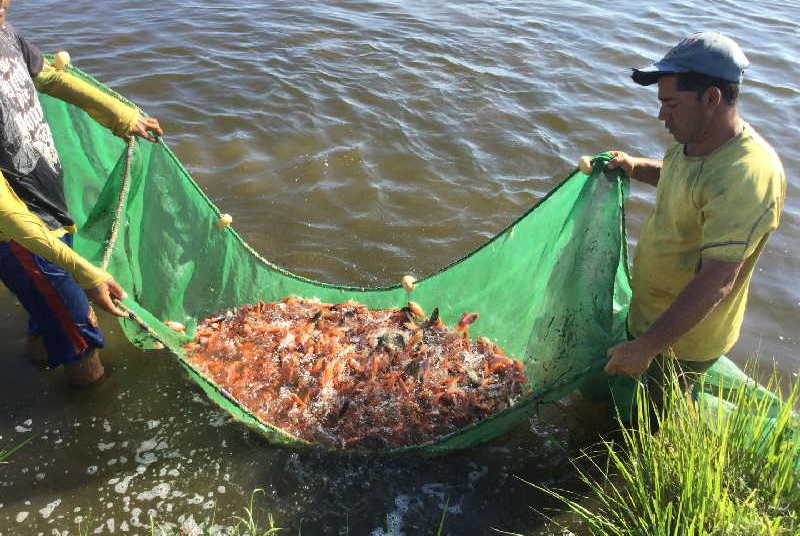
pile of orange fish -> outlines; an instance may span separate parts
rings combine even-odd
[[[275,303],[250,304],[204,320],[198,327],[195,339],[184,348],[190,362],[262,421],[306,440],[336,448],[392,448],[420,444],[478,421],[511,405],[528,388],[521,361],[506,357],[501,349],[482,336],[472,343],[466,329],[478,318],[478,313],[464,313],[454,331],[447,328],[438,317],[436,308],[428,318],[419,306],[412,302],[402,309],[373,310],[351,301],[335,305],[291,296]]]

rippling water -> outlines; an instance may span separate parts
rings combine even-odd
[[[687,2],[538,3],[518,1],[412,2],[169,2],[16,0],[9,19],[45,51],[67,48],[78,66],[125,94],[163,122],[167,141],[215,203],[234,216],[234,225],[263,255],[296,272],[329,282],[390,283],[409,271],[425,274],[460,256],[499,231],[571,171],[578,156],[613,148],[659,157],[671,139],[657,120],[656,90],[633,85],[628,68],[647,64],[692,30],[716,29],[736,38],[751,60],[741,98],[742,115],[778,149],[790,183],[782,227],[771,239],[756,270],[743,337],[731,355],[740,362],[755,353],[764,364],[775,359],[786,378],[797,371],[800,332],[797,246],[800,206],[798,199],[800,74],[799,5],[795,2]],[[8,342],[0,445],[32,435],[36,439],[0,471],[0,534],[35,534],[76,527],[75,518],[105,533],[135,532],[151,511],[166,519],[187,513],[201,519],[216,500],[219,520],[233,514],[254,487],[267,490],[260,502],[284,524],[309,534],[429,534],[448,498],[451,534],[488,533],[488,526],[536,532],[539,522],[525,506],[543,501],[512,476],[546,484],[565,477],[564,455],[577,441],[580,415],[570,409],[496,444],[437,461],[378,462],[360,459],[329,459],[273,449],[229,421],[196,393],[167,355],[137,352],[111,332],[108,381],[89,393],[68,392],[59,373],[41,374],[21,359],[24,315],[5,292],[0,302],[1,334]],[[632,242],[653,202],[653,189],[636,185],[627,208]]]

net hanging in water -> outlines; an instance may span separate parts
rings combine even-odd
[[[495,415],[430,442],[390,452],[438,453],[468,447],[497,437],[531,416],[538,404],[554,402],[578,387],[607,389],[607,380],[600,374],[608,347],[625,338],[625,313],[630,295],[624,222],[625,179],[618,173],[603,172],[608,155],[597,155],[587,173],[577,168],[533,208],[475,251],[412,284],[370,287],[325,283],[299,276],[266,260],[249,247],[197,185],[164,142],[135,144],[115,242],[107,268],[130,294],[124,304],[139,321],[121,320],[125,336],[143,350],[164,344],[209,397],[238,420],[276,444],[309,446],[308,442],[258,420],[188,362],[182,346],[193,338],[198,322],[216,312],[259,301],[274,302],[291,295],[333,303],[354,300],[373,309],[400,307],[412,299],[428,311],[438,306],[443,321],[454,326],[463,311],[479,312],[482,320],[471,330],[474,337],[486,337],[523,363],[531,395]],[[101,265],[126,174],[126,145],[77,108],[42,94],[41,100],[64,166],[67,203],[79,229],[74,243],[77,251],[96,264]],[[118,98],[124,99],[76,68],[71,71]],[[185,332],[177,332],[164,323],[170,319],[186,326]]]

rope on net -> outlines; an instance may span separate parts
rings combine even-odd
[[[132,134],[127,143],[127,149],[123,177],[117,204],[108,239],[104,249],[101,268],[106,271],[115,245],[120,224],[125,204],[130,188],[130,177],[134,150],[136,142]],[[128,318],[162,345],[165,343],[155,331],[136,315],[131,309],[126,306],[119,300],[113,299],[114,305],[126,313]]]

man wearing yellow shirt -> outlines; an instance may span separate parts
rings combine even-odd
[[[36,89],[78,106],[116,135],[125,138],[135,135],[154,141],[150,131],[161,136],[162,132],[156,119],[141,117],[138,111],[121,103],[65,71],[55,70],[38,50],[6,23],[6,13],[10,0],[0,0],[0,180],[0,279],[18,298],[30,315],[29,332],[31,339],[42,339],[50,367],[64,365],[70,383],[80,386],[91,384],[101,378],[104,372],[98,351],[104,344],[102,333],[97,325],[87,297],[112,314],[126,316],[113,304],[113,298],[123,298],[125,293],[108,273],[92,265],[71,249],[71,234],[75,228],[65,202],[62,169],[49,127],[46,122],[37,97]]]
[[[656,404],[660,401],[664,372],[669,364],[675,364],[685,388],[734,345],[739,336],[753,269],[770,233],[778,227],[787,184],[781,162],[769,144],[739,116],[736,105],[739,89],[748,60],[734,41],[715,32],[693,34],[679,43],[660,61],[644,69],[633,71],[633,80],[640,85],[658,84],[659,116],[677,143],[668,148],[662,160],[637,157],[616,150],[609,167],[623,169],[630,177],[657,187],[654,210],[644,225],[634,257],[631,282],[633,293],[628,322],[631,339],[609,349],[606,370],[610,375],[643,376],[655,389]]]

